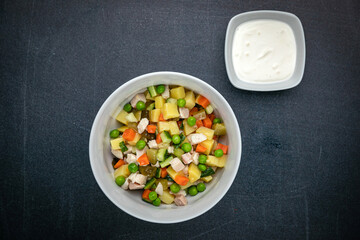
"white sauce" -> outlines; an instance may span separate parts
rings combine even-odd
[[[294,34],[289,25],[283,22],[272,20],[256,20],[252,21],[246,22],[237,27],[234,35],[232,52],[232,56],[234,68],[237,75],[241,80],[249,82],[271,82],[284,80],[290,77],[293,73],[295,68],[296,54],[296,46]]]

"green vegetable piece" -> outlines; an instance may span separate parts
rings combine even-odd
[[[157,161],[156,156],[158,151],[156,150],[158,149],[147,149],[147,153],[146,151],[149,160],[151,164],[154,164],[155,165]]]
[[[194,126],[196,123],[196,118],[191,116],[191,118],[190,116],[187,120],[188,125],[190,126]]]
[[[205,171],[207,168],[204,164],[199,164],[198,167],[201,172]]]
[[[167,149],[159,149],[156,155],[156,159],[161,162],[165,160],[166,152],[167,154]]]
[[[196,187],[198,191],[198,192],[202,192],[205,191],[206,187],[204,183],[199,183]]]
[[[131,103],[129,103],[125,104],[125,106],[123,108],[123,110],[127,112],[131,112],[132,108],[133,107],[129,104]]]
[[[145,148],[146,144],[147,143],[143,140],[139,140],[136,144],[137,149],[141,150]]]
[[[155,176],[157,178],[161,178],[161,169],[159,168],[157,168]]]
[[[216,118],[213,120],[213,124],[220,123],[222,122],[220,118]]]
[[[157,167],[156,169],[156,167],[148,166],[141,166],[140,165],[139,170],[142,175],[144,175],[149,178],[155,177]]]
[[[155,182],[157,180],[155,178],[151,178],[145,185],[144,189],[150,189]]]
[[[130,163],[128,166],[129,171],[132,173],[134,173],[138,171],[138,166],[134,163]]]
[[[181,156],[185,153],[182,149],[178,148],[177,148],[175,149],[174,150],[174,155],[179,158],[181,158]]]
[[[123,176],[118,176],[115,180],[115,181],[118,186],[122,186],[125,182],[125,177]]]
[[[199,163],[204,164],[206,163],[207,157],[206,155],[201,154],[198,159]]]
[[[170,187],[171,192],[176,193],[178,193],[179,192],[181,188],[180,187],[177,183],[173,183]]]
[[[152,103],[145,109],[149,111],[154,109],[155,107],[155,103]]]
[[[118,137],[120,133],[119,130],[115,129],[111,131],[110,132],[110,137],[113,138],[117,138]]]
[[[163,85],[159,85],[156,87],[156,91],[158,94],[162,94],[165,90],[165,86]]]
[[[215,171],[210,167],[209,167],[204,171],[202,172],[200,177],[203,178],[201,177],[205,177],[215,174]]]
[[[151,203],[155,206],[160,206],[161,202],[160,198],[157,198]]]
[[[190,152],[192,148],[191,144],[189,143],[184,143],[181,147],[184,152]]]
[[[147,203],[150,203],[151,205],[152,201],[148,199],[142,198],[143,201]]]
[[[171,143],[172,139],[170,134],[168,133],[170,132],[164,131],[160,134],[160,135],[162,142],[167,143]]]
[[[188,193],[192,196],[193,196],[197,195],[198,191],[196,187],[197,186],[191,186],[188,191]]]
[[[168,174],[165,178],[167,181],[174,182],[174,181]]]
[[[160,163],[161,168],[168,167],[166,166],[170,165],[170,163],[173,159],[173,157],[171,156],[169,157],[165,160]]]
[[[151,186],[151,190],[154,191],[156,188],[156,184],[154,184]]]
[[[177,104],[177,100],[173,98],[169,98],[165,101],[168,103]]]
[[[136,105],[137,110],[144,110],[145,108],[145,103],[142,101],[138,101]]]
[[[184,99],[178,99],[177,101],[177,105],[180,107],[185,107],[186,103],[186,100]]]
[[[157,179],[155,183],[156,187],[159,183],[163,186],[163,190],[167,190],[168,188],[168,180],[166,179]]]
[[[218,158],[223,156],[223,150],[221,149],[217,149],[217,151],[216,149],[214,153],[215,157],[219,157]]]
[[[153,191],[149,193],[149,199],[152,201],[156,199],[158,197],[156,192],[154,191]]]
[[[128,149],[125,144],[123,140],[122,142],[119,143],[120,149],[123,153],[127,151],[128,151]]]
[[[177,134],[176,134],[172,136],[172,142],[175,144],[179,144],[181,141],[181,137]]]
[[[157,96],[157,92],[156,91],[155,86],[151,86],[147,88],[149,89],[148,90],[149,92],[151,97],[153,97]]]

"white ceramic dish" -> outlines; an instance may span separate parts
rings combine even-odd
[[[117,206],[125,212],[133,216],[146,221],[157,223],[175,223],[185,221],[201,215],[214,206],[226,193],[235,179],[240,164],[241,152],[241,138],[240,131],[237,120],[230,106],[221,94],[211,86],[199,79],[189,75],[173,72],[156,72],[143,75],[135,78],[122,85],[111,94],[101,107],[94,121],[91,131],[89,143],[89,153],[92,170],[96,180],[102,190],[109,199]],[[174,205],[167,205],[163,204],[159,207],[155,207],[141,200],[141,191],[126,191],[120,188],[115,184],[113,175],[112,160],[109,143],[109,131],[117,127],[115,118],[122,108],[132,97],[135,93],[146,90],[146,86],[162,84],[181,85],[193,90],[207,97],[223,120],[228,130],[227,137],[224,142],[229,144],[229,154],[227,163],[225,167],[217,172],[212,182],[208,183],[206,191],[193,197],[188,196],[188,205],[184,207],[178,207]]]
[[[230,20],[227,29],[225,43],[225,60],[228,77],[233,85],[237,88],[245,90],[260,91],[270,91],[283,90],[295,87],[301,82],[303,76],[305,65],[305,52],[306,54],[304,31],[301,23],[298,17],[290,13],[278,11],[253,11],[251,12],[247,12],[237,15]],[[293,75],[283,81],[273,82],[263,82],[255,83],[247,82],[241,79],[239,79],[234,70],[232,58],[232,50],[234,34],[237,27],[243,23],[254,20],[259,20],[261,19],[265,19],[281,21],[287,23],[292,28],[295,38],[297,55],[296,58],[296,66]]]

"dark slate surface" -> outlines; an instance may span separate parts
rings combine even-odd
[[[1,1],[1,166],[0,239],[28,238],[147,239],[151,238],[186,239],[354,239],[359,229],[360,98],[359,1],[279,1],[92,1],[12,1]],[[199,77],[214,86],[230,103],[237,115],[243,138],[243,155],[237,178],[227,195],[212,209],[200,217],[184,223],[162,226],[144,222],[127,215],[110,202],[98,187],[91,171],[88,156],[88,140],[92,122],[99,108],[108,95],[127,80],[142,74],[160,70],[180,71]],[[235,89],[228,80],[224,63],[223,49],[226,27],[231,17],[239,13],[259,9],[272,9],[292,12],[300,18],[305,29],[307,52],[306,67],[303,81],[298,87],[286,91],[266,93],[249,92]]]

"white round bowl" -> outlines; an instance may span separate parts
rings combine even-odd
[[[226,193],[235,179],[240,164],[241,152],[241,138],[240,131],[237,120],[230,106],[221,94],[208,84],[201,80],[192,76],[175,72],[154,72],[137,77],[127,82],[114,91],[103,104],[96,116],[91,130],[89,144],[89,153],[92,170],[96,180],[102,190],[111,201],[123,211],[137,218],[147,221],[157,223],[176,223],[192,219],[204,213],[213,207]],[[176,85],[181,85],[203,95],[209,99],[216,112],[223,120],[227,129],[227,136],[222,141],[229,146],[229,153],[226,165],[223,169],[217,170],[213,180],[205,186],[208,188],[203,192],[193,197],[188,196],[188,205],[183,207],[162,204],[158,208],[141,200],[141,195],[142,191],[126,191],[116,185],[113,175],[112,158],[109,141],[109,131],[119,126],[115,118],[125,104],[130,101],[134,94],[145,91],[146,87],[159,84]]]

